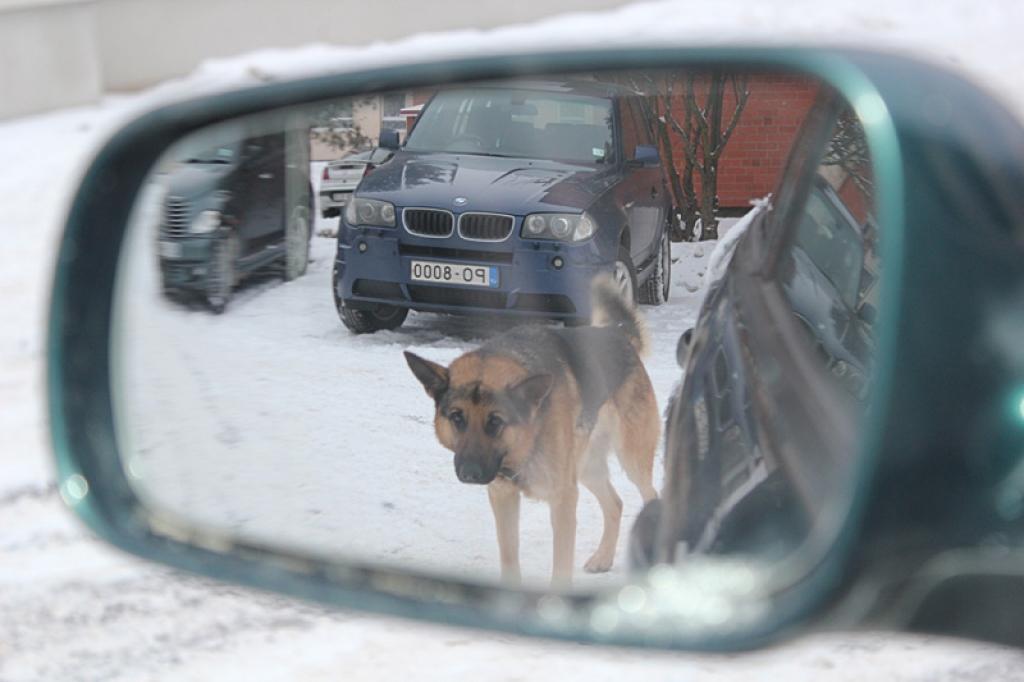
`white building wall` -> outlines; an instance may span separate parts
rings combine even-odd
[[[358,45],[425,32],[464,28],[489,28],[512,23],[525,22],[568,11],[605,8],[625,4],[627,0],[522,0],[512,3],[465,0],[0,0],[0,119],[96,99],[103,92],[139,89],[172,77],[187,74],[205,59],[230,56],[261,48],[292,47],[313,42]]]
[[[100,94],[102,80],[98,52],[94,2],[82,0],[0,0],[0,120],[36,112],[93,101]]]

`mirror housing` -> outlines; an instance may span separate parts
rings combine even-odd
[[[634,151],[633,158],[629,160],[629,164],[640,167],[655,167],[661,164],[659,151],[657,147],[653,145],[637,145]]]
[[[378,145],[379,147],[392,150],[397,150],[400,146],[400,142],[399,131],[392,129],[384,129],[380,131]]]
[[[71,205],[54,280],[47,347],[49,415],[61,497],[99,536],[129,552],[175,567],[333,605],[466,626],[585,641],[717,651],[756,648],[782,636],[821,627],[884,627],[946,633],[942,619],[915,618],[933,587],[964,574],[1024,574],[1021,551],[974,552],[986,539],[1013,528],[1015,520],[982,505],[1014,481],[1015,454],[1024,452],[1020,412],[1009,415],[1005,404],[1021,392],[1020,346],[989,344],[981,338],[999,317],[1021,324],[1024,269],[1022,133],[1018,122],[979,88],[936,68],[899,57],[816,49],[655,49],[513,55],[397,67],[267,85],[164,107],[127,125],[96,155]],[[715,63],[785,68],[821,77],[855,105],[873,153],[886,258],[893,274],[880,302],[875,413],[864,423],[862,465],[853,481],[855,503],[837,538],[795,584],[778,584],[769,592],[736,592],[739,617],[724,623],[675,607],[674,595],[713,576],[669,568],[626,588],[659,609],[641,613],[622,608],[622,592],[582,597],[521,592],[363,565],[339,565],[328,558],[296,555],[231,538],[188,533],[146,507],[133,490],[118,450],[125,446],[115,423],[116,388],[111,384],[114,286],[124,232],[143,178],[170,143],[195,129],[225,119],[322,99],[414,84],[615,68]],[[967,629],[956,633],[1024,646],[1019,613],[1011,613],[997,632]],[[920,109],[929,98],[967,103],[941,120]],[[945,268],[966,258],[961,241],[964,225],[971,225],[974,251],[954,282]],[[962,358],[964,348],[985,348],[984,369]],[[380,145],[397,147],[397,131],[382,131]],[[968,517],[952,501],[978,503]],[[907,551],[891,552],[909,537],[915,538]],[[906,248],[917,241],[929,244],[925,251]],[[973,182],[944,172],[955,167]],[[967,551],[975,561],[957,561]]]

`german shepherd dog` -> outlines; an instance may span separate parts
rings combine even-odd
[[[623,505],[609,479],[607,455],[612,446],[629,480],[636,485],[645,503],[658,497],[652,483],[653,460],[659,439],[660,419],[652,385],[641,360],[649,344],[641,317],[609,279],[601,278],[594,283],[592,326],[575,328],[515,327],[454,360],[448,368],[405,351],[405,356],[412,371],[435,403],[435,432],[441,444],[453,452],[456,476],[464,483],[486,485],[495,520],[503,581],[511,585],[520,584],[519,545],[519,514],[521,495],[548,501],[553,532],[553,585],[564,588],[572,582],[579,482],[596,496],[603,514],[603,532],[597,549],[584,565],[585,572],[608,572],[614,561]]]

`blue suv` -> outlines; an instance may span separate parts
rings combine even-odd
[[[499,82],[438,91],[427,103],[403,147],[392,130],[382,133],[380,145],[397,149],[392,159],[363,179],[341,216],[333,283],[336,306],[344,325],[356,334],[399,327],[410,309],[448,313],[541,316],[575,323],[590,319],[589,283],[598,273],[610,273],[633,300],[657,305],[668,299],[671,265],[668,226],[672,208],[656,146],[642,117],[638,93],[619,86],[592,81]]]

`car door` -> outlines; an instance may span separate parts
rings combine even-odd
[[[693,333],[685,378],[672,405],[667,427],[666,480],[654,558],[658,561],[675,561],[681,552],[786,552],[804,541],[819,519],[834,518],[826,512],[842,498],[852,467],[851,456],[860,404],[844,389],[833,360],[822,353],[817,334],[829,323],[830,309],[809,322],[801,319],[800,304],[792,295],[793,260],[799,247],[794,237],[810,212],[820,208],[810,200],[840,106],[833,96],[824,92],[803,126],[770,209],[760,211],[740,238],[725,275],[711,286]]]
[[[625,160],[622,199],[630,230],[630,249],[632,260],[638,266],[648,263],[656,253],[661,228],[666,218],[664,181],[660,165],[641,165],[633,161],[637,146],[652,146],[653,142],[647,127],[643,122],[642,114],[636,96],[619,98],[619,107],[622,137],[622,150]]]
[[[285,195],[284,141],[282,134],[250,138],[243,143],[243,157],[239,170],[239,221],[245,252],[250,253],[283,240],[285,221],[284,211]]]

